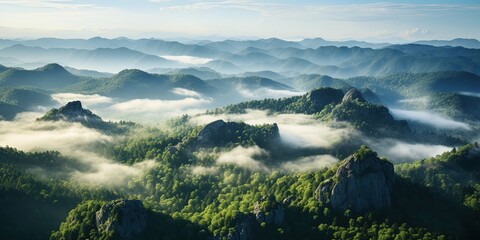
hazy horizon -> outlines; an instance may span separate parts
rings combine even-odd
[[[330,40],[360,40],[374,42],[384,42],[399,43],[411,41],[435,39],[472,38],[479,39],[480,34],[477,30],[478,13],[480,4],[470,0],[454,1],[449,0],[439,1],[403,1],[381,2],[367,0],[357,1],[346,0],[339,3],[332,1],[292,1],[288,0],[276,1],[263,0],[257,1],[244,0],[212,1],[205,2],[188,0],[175,1],[171,0],[114,1],[70,0],[0,0],[0,38],[41,38],[45,37],[68,38],[89,38],[100,36],[107,38],[126,37],[135,39],[146,38],[207,40],[267,38],[274,37],[290,40],[319,37]]]

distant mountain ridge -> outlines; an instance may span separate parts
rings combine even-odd
[[[110,72],[118,72],[124,69],[136,68],[141,70],[175,68],[208,67],[222,74],[240,74],[244,72],[259,72],[274,71],[284,75],[315,74],[329,75],[333,77],[350,77],[362,75],[377,76],[396,73],[407,72],[466,71],[480,75],[480,58],[475,44],[479,40],[469,39],[455,39],[448,42],[452,47],[446,47],[447,44],[420,42],[398,45],[383,43],[376,44],[359,41],[329,41],[319,38],[291,41],[275,38],[252,40],[205,41],[185,43],[155,39],[140,39],[136,40],[124,38],[108,39],[103,38],[81,39],[61,39],[46,38],[34,40],[3,41],[5,47],[0,50],[0,63],[24,67],[33,66],[47,62],[57,62],[74,68]],[[167,55],[180,57],[185,56],[207,60],[201,64],[178,60],[169,60],[162,57]]]
[[[467,48],[480,48],[480,41],[476,39],[460,38],[454,38],[456,39],[448,40],[429,40],[417,41],[413,43],[435,46],[455,46]]]

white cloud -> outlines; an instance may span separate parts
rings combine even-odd
[[[317,123],[313,125],[284,124],[280,125],[280,133],[282,140],[296,147],[303,148],[331,148],[340,143],[357,135],[354,130],[346,128],[333,128],[321,123]]]
[[[118,111],[133,113],[155,112],[159,111],[164,112],[183,109],[203,104],[210,103],[210,100],[206,99],[185,98],[180,100],[166,100],[144,99],[136,99],[124,102],[114,104],[111,108]]]
[[[170,60],[176,61],[181,63],[195,65],[199,65],[207,63],[210,61],[214,60],[209,58],[204,58],[192,56],[177,56],[165,55],[163,56],[159,56],[161,57]]]
[[[214,174],[218,172],[218,168],[216,167],[209,167],[199,166],[195,166],[191,168],[191,170],[192,174],[197,175],[201,175]]]
[[[91,4],[80,4],[74,3],[70,0],[0,0],[0,4],[5,4],[21,6],[25,7],[38,8],[48,8],[66,10],[77,10],[85,8],[97,8],[95,5]]]
[[[396,109],[389,109],[395,117],[399,119],[410,120],[408,121],[416,122],[434,127],[436,128],[453,130],[454,129],[471,130],[470,126],[465,123],[446,118],[435,113],[424,111],[415,111]]]
[[[190,97],[185,99],[175,100],[140,99],[136,99],[124,102],[116,103],[109,107],[104,109],[98,109],[102,112],[104,116],[108,116],[111,119],[117,119],[130,120],[144,123],[147,122],[154,122],[167,119],[176,116],[186,114],[195,114],[204,112],[207,105],[211,103],[212,99],[202,98],[194,98]]]
[[[428,157],[432,157],[447,151],[451,151],[452,147],[442,145],[438,145],[415,143],[408,143],[394,139],[379,139],[375,140],[368,140],[368,145],[375,151],[377,151],[380,156],[384,156],[393,162],[407,162],[424,159]]]
[[[309,156],[300,158],[296,160],[287,162],[281,164],[280,168],[286,171],[295,172],[302,172],[323,169],[329,167],[335,164],[339,161],[338,159],[330,155],[316,155],[312,156]]]
[[[468,96],[479,97],[480,99],[480,93],[476,92],[459,92],[459,94]]]
[[[87,167],[87,168],[77,169],[69,174],[71,179],[80,183],[92,184],[106,186],[125,186],[128,180],[143,173],[147,169],[153,167],[154,161],[145,161],[131,166],[121,164],[101,156],[92,150],[99,144],[108,143],[114,141],[114,137],[105,135],[97,131],[85,127],[78,123],[35,121],[36,117],[41,116],[37,113],[26,113],[21,115],[14,121],[0,121],[0,146],[10,146],[25,151],[58,151],[64,156],[71,158]],[[48,170],[40,171],[37,168],[33,173],[37,172],[45,174],[48,174]],[[73,167],[77,163],[72,163]]]
[[[359,136],[358,132],[350,128],[344,126],[332,127],[325,124],[310,115],[300,114],[280,114],[268,115],[266,111],[256,110],[247,110],[247,114],[231,114],[209,115],[202,115],[196,116],[190,119],[192,124],[203,125],[222,118],[224,121],[243,122],[253,125],[268,124],[278,123],[281,139],[295,147],[304,148],[330,148],[337,144],[342,142],[347,139],[353,138]]]
[[[253,170],[262,170],[266,171],[269,169],[265,165],[255,159],[255,157],[259,157],[269,155],[266,151],[256,146],[245,148],[241,146],[238,146],[227,152],[221,153],[219,157],[217,158],[216,163],[219,164],[234,164],[241,167],[246,168]]]
[[[191,123],[201,125],[207,124],[218,119],[222,119],[226,121],[243,122],[250,124],[256,125],[261,124],[271,124],[275,123],[280,124],[287,124],[291,123],[304,124],[309,124],[317,122],[311,115],[301,114],[279,114],[269,115],[266,111],[258,110],[254,110],[248,109],[245,114],[229,114],[207,115],[201,115],[191,118]]]
[[[105,96],[103,96],[96,94],[92,95],[88,95],[72,93],[55,93],[57,94],[52,94],[51,97],[55,100],[61,103],[61,105],[64,105],[69,102],[77,100],[80,100],[84,106],[84,107],[88,107],[100,104],[110,103],[114,100],[113,99]]]
[[[416,27],[413,28],[408,30],[401,33],[400,36],[406,39],[423,39],[429,37],[430,37],[434,34],[430,31],[425,29],[421,29]]]
[[[171,92],[178,95],[183,96],[189,97],[200,98],[201,96],[202,95],[197,92],[192,90],[190,90],[183,88],[174,88]]]
[[[305,92],[296,91],[290,90],[279,90],[267,88],[259,88],[254,90],[241,88],[237,88],[237,91],[244,97],[250,99],[256,99],[273,98],[277,98],[288,97],[297,96],[305,94]]]

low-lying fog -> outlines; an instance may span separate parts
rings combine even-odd
[[[69,177],[76,181],[99,184],[106,186],[124,186],[128,180],[153,167],[155,161],[149,160],[131,166],[117,163],[112,159],[105,158],[96,153],[95,148],[102,144],[119,140],[122,136],[109,136],[76,123],[58,122],[36,122],[36,118],[41,116],[45,113],[22,113],[13,121],[0,121],[0,146],[10,146],[26,151],[35,151],[54,150],[89,167],[87,168],[75,169],[69,173]],[[397,139],[373,138],[362,134],[345,123],[323,123],[311,115],[299,114],[269,114],[265,111],[249,110],[244,114],[196,115],[190,118],[190,125],[204,125],[219,119],[227,121],[243,122],[253,125],[278,123],[281,140],[293,149],[301,150],[320,149],[331,150],[340,145],[348,143],[363,144],[369,146],[381,156],[387,157],[390,161],[398,163],[412,161],[434,156],[450,150],[453,146],[448,146],[409,142]],[[89,109],[106,120],[131,120],[146,124],[158,123],[179,115],[202,113],[211,106],[213,100],[190,90],[178,88],[172,91],[185,98],[176,100],[138,99],[119,101],[102,95],[87,95],[68,93],[58,93],[51,96],[62,105],[74,100],[81,100],[85,108]],[[192,174],[211,174],[217,172],[220,165],[233,164],[256,171],[306,171],[324,168],[335,164],[340,160],[330,154],[313,154],[284,161],[273,167],[264,165],[260,160],[271,155],[268,151],[257,146],[247,147],[240,146],[221,153],[203,153],[207,154],[215,154],[215,165],[210,167],[192,166]],[[469,125],[426,112],[394,109],[390,109],[396,118],[419,122],[437,128],[470,130]]]
[[[35,119],[43,115],[38,113],[22,113],[13,121],[0,121],[0,146],[10,146],[25,151],[59,151],[62,155],[70,158],[75,162],[70,165],[83,164],[85,168],[72,169],[69,174],[71,179],[79,182],[97,184],[107,186],[124,186],[131,177],[137,176],[153,166],[153,160],[147,160],[141,163],[130,166],[118,163],[97,154],[94,150],[96,145],[114,141],[116,137],[108,136],[89,128],[87,128],[78,123],[37,121]],[[48,172],[40,171],[48,176]]]
[[[192,118],[190,123],[201,125],[220,119],[227,121],[239,121],[254,125],[278,123],[281,138],[283,142],[287,143],[296,148],[318,148],[331,149],[341,143],[348,141],[368,145],[381,156],[387,157],[391,162],[405,162],[417,160],[438,155],[453,148],[449,146],[421,143],[409,143],[402,140],[387,138],[372,138],[364,135],[347,124],[341,124],[329,125],[317,120],[312,115],[296,114],[282,114],[268,115],[266,111],[250,110],[243,114],[198,115]],[[318,159],[315,163],[319,164]]]

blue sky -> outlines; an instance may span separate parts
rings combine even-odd
[[[125,36],[135,38],[147,37],[168,38],[255,38],[278,37],[288,39],[297,39],[309,37],[321,37],[334,40],[354,39],[376,41],[393,41],[429,39],[480,38],[480,1],[476,0],[455,1],[451,0],[429,1],[385,1],[381,2],[369,0],[352,1],[332,0],[277,0],[215,0],[205,1],[183,0],[17,0],[0,0],[0,38],[46,37],[87,38],[95,36],[112,37]]]

